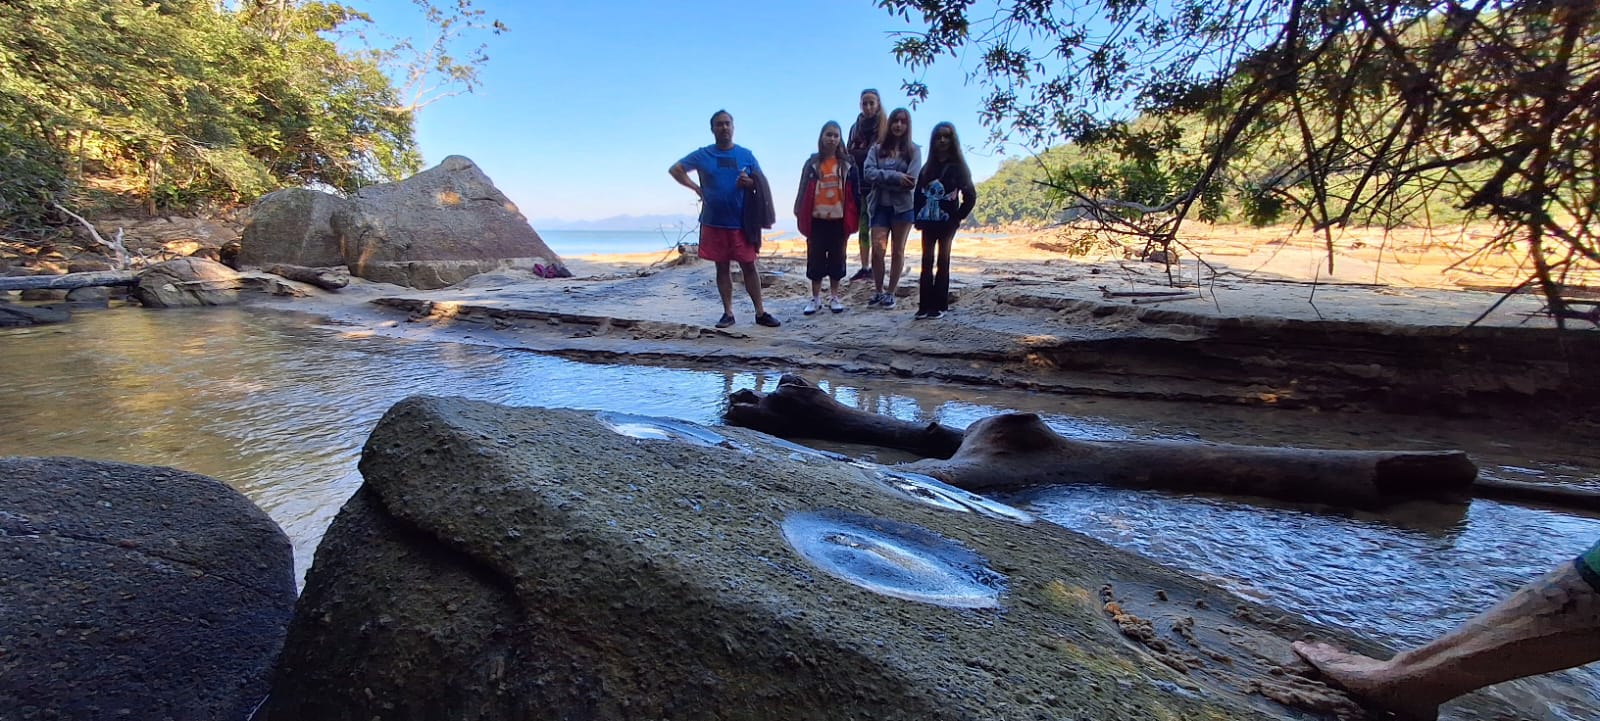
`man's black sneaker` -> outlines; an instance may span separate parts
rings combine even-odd
[[[721,318],[716,322],[715,327],[720,329],[732,326],[735,322],[734,314],[726,313],[721,316]]]
[[[769,313],[762,313],[756,317],[755,322],[759,325],[767,327],[779,327],[783,324],[776,318]]]

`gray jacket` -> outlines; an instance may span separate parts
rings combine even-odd
[[[864,183],[868,189],[866,206],[869,210],[882,205],[890,206],[897,213],[911,211],[915,205],[914,187],[903,187],[901,178],[909,176],[914,182],[921,170],[921,147],[912,142],[909,156],[879,159],[878,145],[874,144],[868,152],[863,168]]]

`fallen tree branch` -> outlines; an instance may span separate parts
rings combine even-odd
[[[744,388],[730,395],[724,418],[729,424],[747,427],[783,438],[807,438],[853,442],[905,450],[924,457],[948,458],[955,453],[961,444],[963,432],[937,423],[920,424],[855,409],[839,403],[822,390],[796,375],[784,374],[774,392],[766,395]]]
[[[1143,297],[1133,298],[1130,302],[1136,305],[1144,305],[1177,301],[1203,299],[1199,293],[1185,293],[1187,294],[1162,297]]]
[[[1466,454],[1458,451],[1355,451],[1264,447],[1173,441],[1086,441],[1059,436],[1034,414],[1005,414],[980,420],[963,432],[937,424],[919,424],[846,407],[796,375],[784,375],[774,392],[763,394],[743,388],[730,395],[724,420],[782,437],[838,440],[897,448],[935,459],[900,466],[973,491],[1012,490],[1031,486],[1088,483],[1123,487],[1237,494],[1369,508],[1415,498],[1466,500],[1478,470]]]
[[[95,242],[113,253],[114,268],[119,270],[127,267],[129,255],[122,241],[122,229],[118,229],[115,242],[106,241],[92,224],[84,218],[70,211],[58,203],[52,202],[51,204],[54,208],[82,224]]]
[[[9,291],[35,289],[48,289],[67,290],[86,287],[103,286],[128,286],[137,285],[138,275],[135,271],[119,270],[48,275],[0,277],[0,291]]]

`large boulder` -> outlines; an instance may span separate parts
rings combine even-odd
[[[243,285],[237,272],[221,263],[200,258],[181,258],[150,266],[139,273],[137,284],[133,287],[133,295],[143,306],[157,308],[228,305],[238,303],[238,292]]]
[[[265,694],[273,662],[279,651],[295,600],[292,549],[286,536],[266,515],[236,491],[215,479],[172,469],[68,458],[12,458],[0,458],[0,709],[3,719],[244,719]]]
[[[268,719],[964,719],[1300,719],[1362,716],[1351,701],[1308,679],[1288,646],[1310,626],[1020,512],[935,482],[824,456],[752,431],[601,413],[499,406],[465,400],[418,397],[392,407],[369,438],[360,465],[366,482],[338,515],[316,552],[265,712]]]
[[[257,201],[243,230],[236,262],[240,266],[262,266],[278,263],[314,267],[339,266],[345,263],[338,236],[333,230],[332,219],[336,211],[349,203],[344,198],[320,191],[298,188],[290,188],[269,193]]]
[[[531,269],[534,265],[559,263],[559,258],[545,244],[518,209],[469,158],[452,155],[436,166],[400,182],[370,186],[355,193],[333,216],[333,226],[340,239],[344,262],[357,277],[423,289],[446,287],[481,272],[506,268]]]

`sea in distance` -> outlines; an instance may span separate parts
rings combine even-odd
[[[564,258],[598,254],[630,254],[659,252],[664,254],[675,249],[679,242],[698,242],[698,226],[685,225],[678,227],[664,227],[654,230],[538,230],[539,235],[550,249]],[[777,240],[799,238],[798,232],[781,228],[764,232],[764,239]],[[1004,233],[963,232],[961,237],[980,238],[1005,237]],[[914,232],[912,246],[916,249],[917,236]]]
[[[659,252],[664,254],[675,249],[679,242],[698,242],[698,227],[689,226],[680,228],[669,227],[656,230],[538,230],[539,234],[549,248],[561,257],[576,257],[595,254],[627,254]],[[768,231],[765,237],[770,238],[788,237],[794,234]]]

